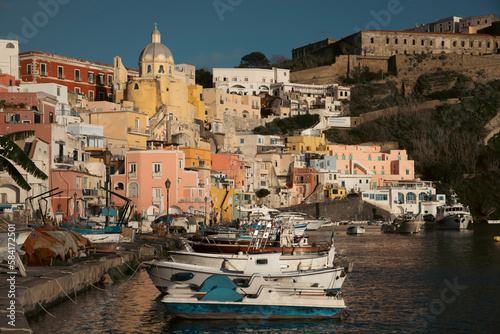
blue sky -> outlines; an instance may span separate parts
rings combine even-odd
[[[389,30],[400,30],[412,27],[417,23],[427,23],[452,15],[464,17],[488,14],[500,15],[500,0],[454,1],[408,0],[364,0],[345,2],[326,0],[301,1],[297,0],[187,0],[182,1],[156,0],[0,0],[0,36],[19,35],[21,52],[35,50],[104,63],[112,64],[114,56],[119,55],[126,67],[137,68],[138,57],[141,51],[150,41],[150,35],[156,21],[162,36],[162,41],[173,53],[175,63],[189,63],[198,67],[233,67],[239,64],[241,57],[254,51],[261,51],[269,58],[273,55],[283,55],[291,59],[291,49],[328,37],[339,39],[360,30],[377,28]]]

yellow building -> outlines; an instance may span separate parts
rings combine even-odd
[[[188,88],[188,102],[196,108],[196,118],[201,119],[199,120],[205,121],[206,119],[205,110],[205,106],[203,94],[203,86],[199,85],[189,85]]]
[[[119,104],[105,101],[98,101],[94,102],[88,102],[84,105],[89,111],[79,113],[85,123],[103,126],[104,131],[103,134],[107,139],[107,144],[111,148],[140,149],[146,149],[146,143],[150,136],[148,115],[143,112],[121,107]]]
[[[296,154],[309,153],[317,153],[330,154],[326,146],[326,142],[324,133],[321,137],[307,136],[293,136],[287,137],[286,145],[288,149],[288,153]]]
[[[200,168],[207,169],[211,169],[211,156],[210,147],[208,143],[206,143],[206,148],[204,149],[200,148],[184,147],[179,148],[185,153],[185,168],[196,169]]]
[[[151,43],[146,46],[139,55],[139,77],[129,77],[126,69],[121,62],[121,58],[117,56],[114,60],[114,82],[113,86],[114,90],[115,102],[119,103],[130,102],[137,108],[146,112],[150,118],[159,112],[163,112],[168,120],[193,122],[195,116],[188,104],[188,87],[186,80],[185,73],[176,70],[173,57],[170,51],[165,45],[161,44],[161,35],[156,26],[151,35]]]
[[[325,193],[325,197],[333,200],[337,199],[341,199],[346,198],[346,192],[345,188],[341,188],[331,187],[331,185],[325,185],[324,188]]]

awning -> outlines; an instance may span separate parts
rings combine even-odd
[[[0,204],[0,209],[8,209],[12,208],[12,204]]]

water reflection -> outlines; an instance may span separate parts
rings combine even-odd
[[[500,286],[496,283],[500,273],[500,243],[493,241],[493,236],[500,235],[500,226],[464,231],[437,231],[408,236],[375,232],[360,236],[336,235],[336,247],[347,251],[348,258],[355,263],[354,270],[343,285],[344,295],[350,316],[340,321],[295,322],[291,321],[208,321],[172,319],[160,302],[161,296],[144,271],[131,279],[121,283],[104,286],[104,291],[93,289],[78,295],[76,305],[68,301],[48,309],[57,319],[44,314],[30,320],[34,333],[212,333],[357,333],[376,332],[413,333],[422,332],[439,333],[452,331],[457,332],[497,332],[497,319],[496,304],[500,297]],[[331,231],[325,231],[326,238],[330,236]]]

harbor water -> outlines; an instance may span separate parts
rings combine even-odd
[[[497,333],[500,323],[497,304],[500,299],[500,242],[495,242],[493,237],[500,234],[500,226],[475,226],[474,230],[458,231],[426,231],[419,234],[409,235],[381,234],[379,226],[368,226],[364,235],[347,235],[344,227],[335,227],[335,245],[337,250],[344,249],[350,262],[354,262],[354,269],[344,284],[343,294],[349,313],[343,320],[303,321],[192,321],[171,318],[160,301],[161,295],[152,284],[144,270],[134,276],[112,284],[105,284],[77,295],[75,303],[69,300],[49,308],[48,312],[29,319],[30,325],[34,333],[367,333]],[[311,237],[322,237],[328,241],[332,230],[332,226],[311,233]]]

